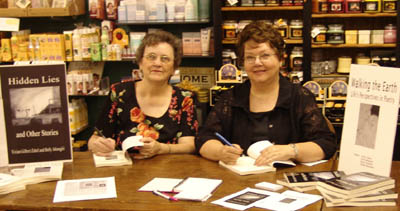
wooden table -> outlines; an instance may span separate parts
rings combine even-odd
[[[275,183],[276,179],[283,178],[283,172],[292,171],[312,171],[331,170],[337,165],[332,161],[311,167],[300,165],[293,168],[279,169],[275,172],[254,175],[240,176],[232,172],[221,167],[215,162],[207,160],[195,155],[163,155],[145,160],[135,160],[132,166],[110,167],[94,167],[92,156],[90,152],[74,152],[74,159],[73,163],[64,164],[63,180],[116,176],[115,177],[117,192],[117,198],[108,199],[52,203],[56,185],[56,181],[32,185],[27,186],[27,190],[11,193],[6,195],[0,196],[0,210],[94,210],[98,211],[103,210],[183,210],[202,210],[206,211],[217,210],[227,210],[229,209],[210,203],[213,201],[242,190],[247,187],[254,187],[254,184],[262,181],[266,181]],[[212,197],[205,202],[181,201],[176,202],[170,201],[147,192],[137,192],[139,188],[155,177],[178,178],[190,177],[195,177],[214,178],[223,179],[223,183],[217,188]],[[306,207],[302,210],[319,210],[324,209],[323,200],[317,202]],[[396,162],[392,171],[393,175],[400,179],[400,162]],[[355,210],[354,206],[349,208],[335,208],[332,210]],[[382,210],[397,210],[397,207],[383,207]],[[264,209],[252,208],[249,210],[262,210]],[[315,190],[309,193],[319,193]],[[397,187],[399,187],[399,180],[397,180]],[[359,210],[366,210],[364,207]]]

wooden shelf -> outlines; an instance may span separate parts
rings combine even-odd
[[[85,14],[85,1],[83,0],[75,0],[65,8],[28,8],[24,9],[20,8],[0,8],[0,17],[44,17],[65,16],[72,16],[81,15]]]
[[[288,44],[302,44],[303,42],[303,40],[301,39],[285,39],[285,43]],[[236,44],[237,42],[237,40],[222,40],[222,44]]]
[[[223,7],[222,6],[221,11],[270,11],[277,10],[275,11],[292,10],[303,10],[303,6],[264,6],[256,7],[258,6],[250,7],[243,7],[239,6],[237,7]]]
[[[312,48],[395,48],[396,46],[396,44],[312,44]]]
[[[209,18],[205,20],[181,20],[183,21],[175,20],[170,22],[165,20],[144,21],[117,21],[116,24],[119,25],[171,25],[178,24],[176,25],[183,24],[205,24],[210,22]]]
[[[397,13],[338,13],[336,14],[312,14],[312,18],[352,18],[356,17],[365,18],[371,18],[390,17],[396,17],[397,15]]]

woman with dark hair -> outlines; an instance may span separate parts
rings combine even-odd
[[[249,79],[245,82],[223,93],[210,113],[196,140],[196,149],[202,156],[211,160],[220,161],[229,164],[234,164],[241,154],[246,152],[250,145],[261,140],[268,140],[274,143],[272,147],[265,148],[255,162],[256,165],[265,165],[277,160],[287,160],[291,159],[301,162],[308,162],[330,158],[336,151],[337,146],[334,133],[329,130],[327,123],[320,110],[315,103],[314,95],[305,88],[300,85],[293,84],[285,78],[280,75],[280,69],[284,56],[285,45],[282,36],[273,26],[264,21],[256,21],[247,25],[239,35],[237,46],[239,61],[243,63]],[[216,135],[218,132],[233,144],[232,146],[223,144]]]
[[[143,79],[139,81],[129,81],[113,84],[111,87],[111,92],[105,106],[104,110],[97,121],[96,126],[103,134],[106,138],[94,133],[89,140],[88,146],[91,151],[97,155],[102,156],[106,156],[115,149],[120,149],[123,141],[128,137],[137,135],[144,136],[141,140],[144,144],[136,153],[132,153],[132,157],[136,159],[150,158],[158,154],[179,153],[193,153],[195,149],[194,138],[197,133],[198,125],[195,109],[196,98],[194,93],[180,88],[171,86],[168,82],[170,77],[174,74],[174,70],[180,65],[182,52],[181,44],[180,40],[170,33],[161,30],[146,35],[138,48],[136,57],[139,68],[142,73]]]

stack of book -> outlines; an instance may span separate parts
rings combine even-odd
[[[277,183],[299,192],[303,192],[312,190],[316,189],[317,182],[320,181],[332,179],[337,178],[339,178],[344,175],[344,172],[340,171],[319,171],[317,172],[286,172],[282,175],[284,175],[284,179],[277,180]]]
[[[328,180],[318,181],[316,187],[320,192],[324,198],[327,207],[344,206],[396,206],[396,200],[399,195],[392,190],[395,186],[395,180],[389,177],[380,176],[375,174],[364,172],[359,172],[353,174],[341,176],[343,177]]]
[[[0,194],[6,194],[17,191],[26,189],[26,185],[35,184],[50,181],[59,180],[62,178],[63,166],[63,161],[57,161],[53,162],[33,163],[27,164],[22,168],[16,168],[11,170],[11,174],[0,173]]]

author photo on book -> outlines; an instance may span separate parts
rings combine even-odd
[[[159,154],[180,153],[195,153],[195,148],[194,141],[197,134],[198,127],[198,123],[196,115],[196,96],[194,92],[173,86],[169,85],[169,79],[180,64],[182,56],[182,48],[181,41],[171,33],[161,30],[145,35],[142,41],[136,52],[136,60],[143,77],[142,80],[130,80],[113,84],[111,87],[111,91],[105,103],[104,109],[100,115],[95,125],[104,137],[95,133],[90,137],[88,145],[89,149],[98,156],[107,156],[114,150],[121,149],[121,145],[124,140],[131,136],[142,136],[141,141],[145,144],[129,154],[135,159],[143,159],[152,157]]]
[[[264,21],[256,21],[247,25],[239,35],[237,45],[238,57],[248,75],[248,80],[222,93],[219,99],[208,115],[205,123],[201,128],[195,144],[197,152],[205,158],[216,161],[222,161],[227,164],[235,164],[240,155],[245,154],[250,145],[258,141],[267,140],[275,144],[262,150],[260,156],[255,160],[255,165],[269,165],[272,161],[283,160],[294,160],[298,162],[311,162],[332,157],[337,149],[335,132],[329,129],[327,121],[316,104],[314,96],[309,90],[297,84],[292,83],[280,74],[280,68],[284,59],[285,47],[284,39],[273,26]],[[226,144],[215,134],[217,133],[225,138],[231,144]]]

